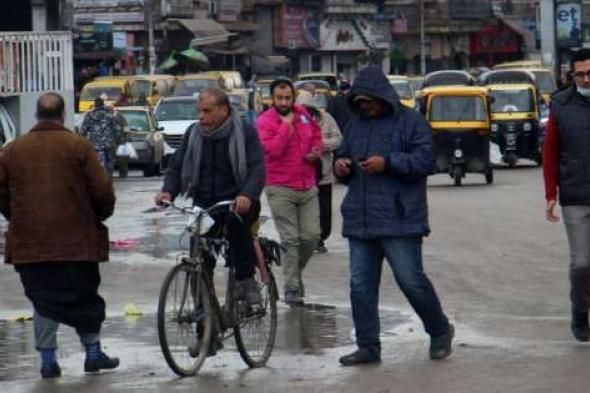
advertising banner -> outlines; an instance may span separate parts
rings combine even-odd
[[[581,47],[583,38],[582,35],[582,26],[581,22],[582,16],[582,7],[581,0],[558,0],[556,3],[555,16],[556,22],[556,36],[557,46],[561,48],[576,47]]]
[[[274,43],[275,47],[292,49],[312,49],[318,47],[319,27],[318,19],[311,9],[297,6],[284,5],[275,9],[274,19]]]

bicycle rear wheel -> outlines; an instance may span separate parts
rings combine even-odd
[[[187,264],[183,263],[174,267],[166,276],[160,292],[157,319],[158,335],[161,348],[165,359],[170,368],[177,374],[181,376],[191,376],[196,374],[201,367],[207,355],[211,338],[213,322],[213,316],[210,299],[206,284],[201,273],[196,271]]]
[[[259,270],[257,268],[256,279],[259,284],[261,295],[263,300],[262,305],[260,310],[245,310],[241,307],[237,307],[238,318],[234,330],[234,335],[238,350],[242,358],[248,366],[254,368],[264,366],[269,358],[274,347],[277,325],[277,307],[278,293],[274,277],[270,271],[268,273],[268,279],[266,283],[261,283]]]

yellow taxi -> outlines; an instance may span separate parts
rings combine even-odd
[[[400,98],[400,102],[405,106],[411,109],[417,110],[417,103],[415,95],[407,76],[399,75],[388,75],[387,77],[390,83],[394,88]]]

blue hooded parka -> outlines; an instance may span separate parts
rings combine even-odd
[[[339,180],[348,185],[348,190],[341,206],[341,211],[343,218],[343,236],[364,239],[383,237],[421,237],[429,233],[426,187],[427,177],[434,169],[433,137],[428,123],[421,114],[400,104],[399,97],[380,68],[371,66],[360,71],[347,97],[348,103],[352,110],[353,115],[345,130],[345,136],[337,153],[337,158],[349,158],[353,162],[351,174]],[[387,112],[378,118],[368,118],[361,116],[353,100],[356,95],[364,95],[379,99],[386,104]],[[375,155],[385,158],[386,168],[382,173],[369,175],[360,168],[358,162]]]

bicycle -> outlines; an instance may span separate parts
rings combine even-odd
[[[252,238],[257,258],[255,278],[259,285],[262,301],[259,305],[253,306],[240,299],[236,285],[234,266],[228,265],[228,277],[224,305],[220,304],[215,291],[212,268],[206,266],[205,257],[206,253],[215,257],[227,255],[228,243],[227,239],[211,237],[207,233],[213,224],[210,214],[215,210],[232,206],[233,201],[222,201],[205,210],[198,207],[182,208],[168,202],[167,205],[191,217],[186,230],[190,233],[193,245],[189,256],[182,256],[179,263],[172,268],[165,278],[160,291],[157,318],[159,342],[166,362],[175,373],[181,376],[191,376],[197,374],[207,357],[216,353],[216,345],[233,335],[240,355],[247,365],[252,368],[264,366],[269,358],[273,349],[276,335],[278,289],[271,269],[273,262],[280,266],[280,246],[276,241],[253,234]]]

